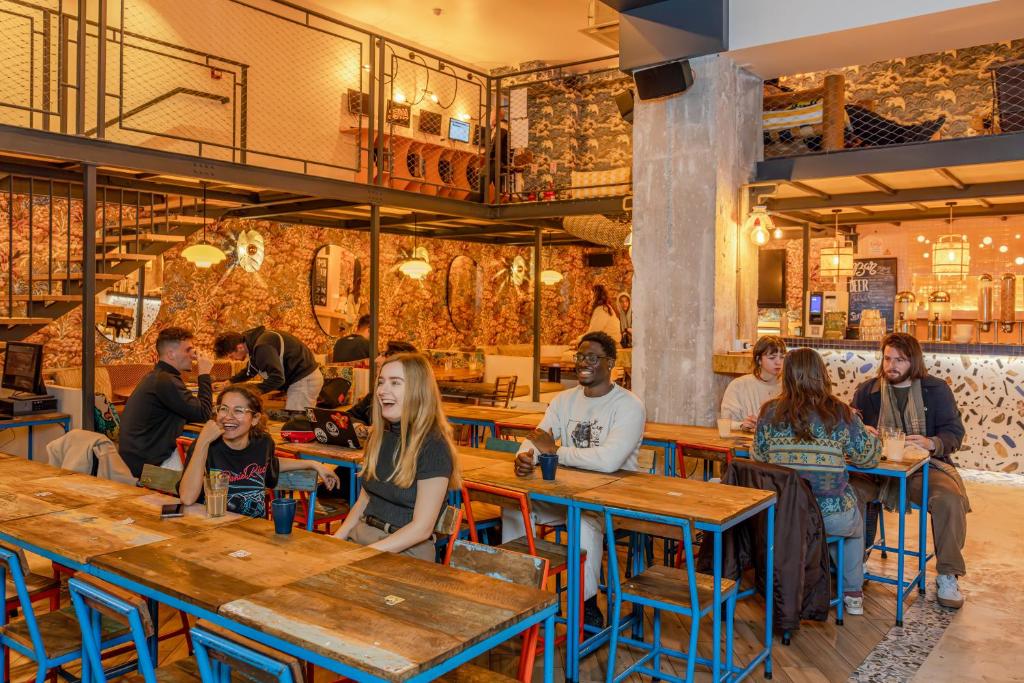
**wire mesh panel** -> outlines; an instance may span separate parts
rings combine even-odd
[[[54,116],[59,115],[58,79],[62,50],[59,34],[63,16],[60,0],[0,0],[0,123],[33,127],[49,127]]]
[[[992,68],[994,97],[993,108],[995,115],[995,124],[996,132],[1002,133],[1019,132],[1024,131],[1024,59],[999,65]]]
[[[122,0],[119,23],[120,101],[117,130],[137,145],[141,135],[162,137],[157,146],[174,149],[184,142],[200,155],[325,175],[358,170],[360,117],[349,110],[349,91],[367,92],[366,56],[369,36],[336,23],[272,2],[249,3],[233,0]]]
[[[479,170],[484,162],[481,130],[485,106],[483,78],[459,67],[430,56],[411,51],[385,41],[382,48],[387,56],[382,92],[387,101],[379,103],[385,110],[385,181],[390,187],[466,200],[479,192]]]
[[[556,67],[503,76],[500,80],[502,126],[508,131],[508,143],[501,157],[502,194],[509,201],[530,201],[624,195],[629,193],[631,185],[631,124],[621,115],[615,96],[632,89],[631,79],[617,70],[617,60],[609,59],[591,62],[569,69]]]

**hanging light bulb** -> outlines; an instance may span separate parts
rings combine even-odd
[[[762,246],[768,242],[771,234],[775,228],[774,222],[764,205],[758,205],[753,208],[744,225],[744,229],[749,235],[752,242],[758,246]]]
[[[773,238],[778,240],[783,238],[783,232],[781,228],[777,226],[773,232]]]
[[[180,255],[199,268],[208,268],[225,260],[226,256],[223,251],[207,242],[206,237],[207,203],[207,185],[203,182],[203,236],[201,241],[184,249]]]
[[[414,226],[414,244],[411,256],[400,263],[398,269],[401,273],[414,280],[422,280],[432,271],[432,267],[429,262],[429,255],[426,248],[416,246],[417,234],[417,218],[415,213],[413,213]]]
[[[957,202],[948,202],[949,212],[949,234],[939,236],[932,246],[932,274],[938,277],[956,277],[963,280],[969,272],[970,258],[970,245],[965,236],[953,233],[953,208]]]
[[[820,276],[833,278],[853,276],[853,261],[854,255],[853,246],[844,239],[840,240],[839,233],[839,214],[842,209],[834,209],[835,223],[835,234],[833,246],[821,250],[820,257]]]
[[[406,101],[406,97],[403,92],[399,90],[394,92],[393,98],[394,102],[399,103],[403,103]]]

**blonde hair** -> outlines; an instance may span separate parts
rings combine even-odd
[[[390,363],[401,363],[404,371],[405,390],[400,421],[401,442],[397,460],[390,480],[399,488],[410,488],[416,479],[419,452],[428,438],[433,434],[439,437],[448,447],[452,460],[452,473],[449,479],[449,490],[461,488],[460,467],[450,425],[442,409],[440,393],[430,365],[423,355],[416,353],[398,353],[387,358],[381,366],[381,371]],[[379,401],[375,395],[372,403],[373,429],[365,450],[364,478],[368,480],[376,479],[376,469],[383,440],[384,424]]]

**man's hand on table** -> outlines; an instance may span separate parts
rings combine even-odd
[[[905,442],[908,445],[913,445],[926,451],[931,453],[935,448],[935,444],[931,438],[920,435],[907,435]]]
[[[535,466],[534,462],[536,454],[534,450],[532,449],[517,454],[514,463],[514,470],[516,475],[522,477],[528,476],[533,473]]]
[[[540,453],[556,453],[558,447],[551,432],[539,429],[532,431],[528,438]]]

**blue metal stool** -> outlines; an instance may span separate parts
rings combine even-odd
[[[107,683],[107,673],[102,669],[101,652],[107,644],[100,641],[101,618],[112,620],[128,630],[138,661],[130,668],[136,668],[138,673],[121,680],[149,683],[188,683],[199,680],[199,672],[194,658],[189,657],[157,669],[155,665],[153,648],[155,629],[146,601],[142,597],[93,577],[79,574],[68,580],[68,587],[80,628],[89,676],[83,675],[83,681],[91,679],[91,683]]]
[[[232,679],[231,672],[236,671],[247,679],[264,682],[275,679],[279,683],[303,683],[303,665],[297,659],[200,619],[192,630],[192,638],[202,679],[205,683],[227,683]]]
[[[0,616],[0,649],[4,662],[2,681],[9,680],[9,648],[37,664],[36,683],[43,683],[49,671],[81,659],[82,651],[82,642],[77,621],[69,610],[58,610],[36,616],[26,582],[28,567],[24,552],[19,548],[0,542],[0,604],[6,604],[6,581],[8,576],[13,582],[22,616],[7,623],[7,609]],[[107,647],[128,642],[130,636],[125,630],[109,628],[108,621],[103,646]],[[83,679],[89,679],[88,661],[82,661]]]
[[[695,572],[690,520],[614,508],[605,508],[605,537],[608,548],[608,580],[612,595],[611,620],[607,676],[607,683],[618,683],[634,673],[640,673],[657,679],[677,681],[682,679],[661,670],[661,657],[669,656],[685,660],[687,668],[686,681],[693,681],[696,663],[710,666],[711,661],[696,654],[701,618],[711,613],[716,600],[724,604],[726,620],[724,669],[727,677],[733,674],[733,632],[737,585],[732,579],[722,579],[719,596],[713,595],[713,577]],[[657,536],[675,539],[683,544],[685,567],[680,569],[656,565],[647,568],[623,582],[619,570],[614,534],[619,528],[651,534],[654,526],[658,527]],[[621,610],[623,601],[638,607],[651,607],[653,611],[653,643],[623,637],[619,633],[626,624],[622,620]],[[690,637],[686,652],[668,648],[661,643],[661,614],[663,610],[690,617]],[[616,651],[620,641],[648,652],[617,675],[615,671]]]

